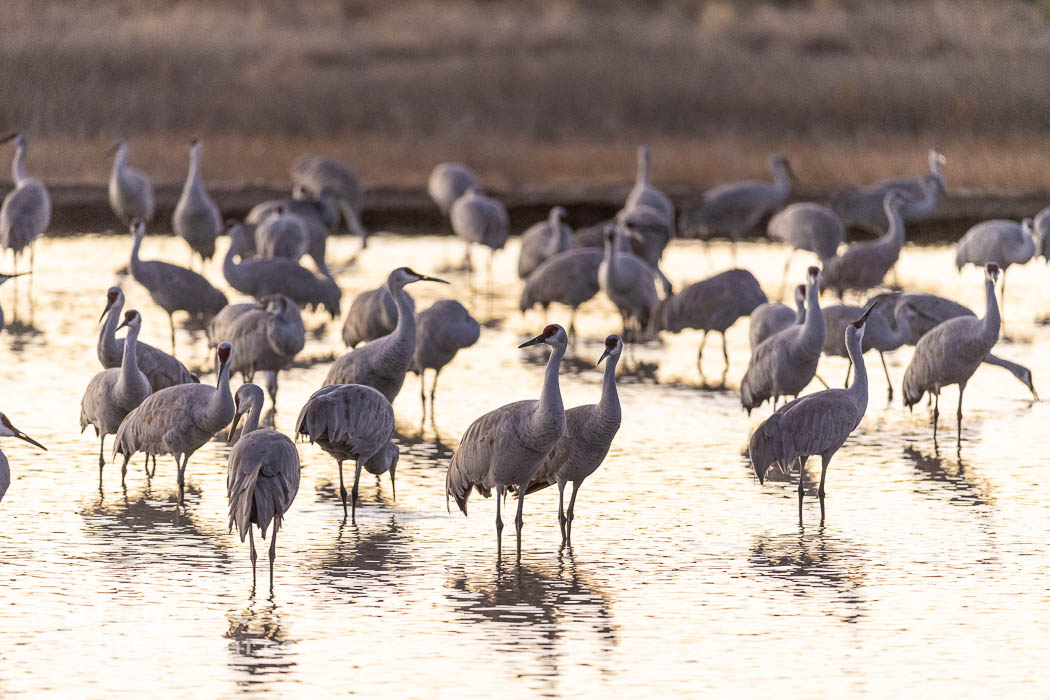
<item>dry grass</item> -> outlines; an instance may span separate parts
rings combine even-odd
[[[925,148],[934,143],[949,153],[952,185],[986,190],[1045,186],[1050,163],[1044,139],[1050,128],[1050,99],[1044,68],[1050,64],[1050,28],[1042,5],[1012,0],[996,3],[969,1],[863,2],[820,0],[784,7],[755,3],[654,1],[626,11],[619,3],[513,2],[334,0],[312,3],[185,2],[10,0],[0,44],[0,125],[23,128],[33,135],[33,168],[49,178],[99,180],[106,176],[105,146],[119,133],[132,137],[134,161],[164,180],[182,177],[189,134],[205,135],[207,176],[224,179],[282,179],[292,158],[304,150],[335,152],[353,163],[370,183],[419,184],[435,161],[452,158],[470,161],[495,185],[537,182],[618,182],[631,178],[634,144],[646,140],[656,148],[658,180],[704,183],[763,173],[766,154],[776,149],[790,154],[805,182],[819,188],[923,169]]]

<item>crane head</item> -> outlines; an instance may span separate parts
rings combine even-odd
[[[782,171],[792,180],[798,179],[787,157],[782,154],[777,153],[770,156],[769,166],[772,171]]]
[[[141,316],[137,310],[129,310],[125,312],[124,320],[118,325],[117,330],[127,326],[135,328],[140,328],[141,324]]]
[[[808,267],[807,276],[807,283],[810,285],[815,285],[819,282],[821,273],[819,268],[815,266]]]
[[[12,424],[5,414],[0,413],[0,436],[5,437],[16,437],[44,450],[47,451],[46,447],[16,428]]]
[[[146,232],[144,220],[134,216],[129,223],[129,230],[132,235],[136,237],[144,236]]]
[[[387,283],[389,287],[402,287],[408,284],[420,281],[428,281],[446,284],[450,284],[442,279],[432,277],[416,272],[408,267],[399,267],[392,271],[388,277]]]
[[[851,323],[854,328],[861,329],[873,310],[878,304],[880,300],[874,300],[863,313],[861,317]]]
[[[986,279],[992,281],[993,283],[997,281],[999,277],[1000,273],[1000,268],[998,264],[994,263],[988,263],[986,266]]]
[[[550,324],[545,327],[542,333],[518,346],[519,348],[523,348],[542,343],[547,345],[565,347],[568,341],[567,336],[563,328],[557,324]]]
[[[107,294],[107,303],[98,321],[101,322],[112,307],[117,303],[123,293],[119,287],[113,286],[108,289]]]
[[[6,134],[0,139],[0,143],[5,143],[14,142],[17,147],[24,147],[26,144],[26,137],[20,132],[13,132]]]
[[[219,369],[218,374],[221,375],[223,371],[227,367],[232,356],[232,347],[230,343],[224,341],[218,345],[216,354],[219,364]]]
[[[610,356],[617,357],[619,356],[622,350],[623,346],[622,340],[619,335],[608,335],[605,341],[605,349],[603,353],[596,364],[600,365],[603,360]]]

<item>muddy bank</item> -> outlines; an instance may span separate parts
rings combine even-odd
[[[1026,193],[953,193],[942,201],[928,219],[908,225],[907,236],[910,241],[922,243],[955,242],[973,223],[990,218],[1018,219],[1032,215],[1050,203],[1050,191]],[[507,205],[514,233],[546,217],[551,206],[562,205],[569,209],[569,223],[575,227],[590,225],[613,216],[626,197],[629,186],[527,187],[493,193]],[[439,211],[421,187],[379,187],[368,189],[363,220],[367,228],[409,234],[432,233],[445,227]],[[105,185],[95,184],[50,184],[53,212],[49,235],[63,235],[121,229],[108,204]],[[286,185],[228,183],[211,186],[210,191],[226,217],[242,218],[258,202],[287,195]],[[157,186],[157,216],[151,231],[170,234],[171,214],[179,196],[181,184],[172,183]],[[696,187],[681,185],[666,188],[679,210],[702,192]],[[794,199],[829,202],[834,193],[826,191],[800,191]]]

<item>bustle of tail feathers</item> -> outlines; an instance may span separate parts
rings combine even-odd
[[[902,381],[902,393],[904,405],[911,409],[911,407],[920,402],[925,392],[914,385],[911,380],[913,376],[911,366],[906,371]],[[918,390],[918,396],[914,393]]]
[[[781,463],[779,446],[780,428],[779,424],[781,415],[774,413],[756,429],[749,442],[749,458],[753,468],[760,481],[763,482],[770,465],[776,463],[781,471],[785,471],[785,465]]]

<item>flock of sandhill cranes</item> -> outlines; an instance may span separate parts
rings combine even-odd
[[[507,493],[515,494],[517,549],[520,555],[524,495],[557,483],[562,543],[569,542],[578,487],[603,463],[621,422],[615,370],[626,342],[645,342],[661,331],[703,330],[698,365],[709,331],[721,333],[726,367],[725,331],[742,316],[750,316],[751,357],[739,393],[748,414],[768,400],[775,411],[750,436],[750,458],[760,481],[772,466],[789,473],[798,464],[800,520],[806,459],[820,454],[823,469],[818,491],[823,519],[826,467],[865,414],[868,396],[864,351],[888,352],[908,343],[916,348],[902,384],[908,407],[931,395],[935,430],[941,388],[959,385],[958,425],[961,432],[963,390],[981,362],[1006,368],[1036,394],[1029,369],[990,354],[1001,328],[994,284],[1007,267],[1046,253],[1050,208],[1023,222],[991,221],[974,226],[958,243],[956,264],[984,265],[987,306],[982,319],[961,304],[929,294],[882,293],[861,306],[820,306],[821,292],[862,294],[879,287],[900,258],[907,222],[928,214],[945,188],[944,156],[930,151],[930,173],[916,180],[890,180],[843,192],[830,208],[814,202],[788,204],[794,175],[786,158],[775,154],[769,162],[774,181],[748,181],[711,188],[677,218],[673,202],[650,182],[651,152],[640,147],[636,183],[615,219],[573,232],[561,206],[522,234],[517,271],[524,284],[520,310],[561,304],[571,309],[568,331],[554,323],[520,347],[544,344],[551,348],[540,397],[504,405],[478,418],[465,432],[447,468],[446,494],[465,514],[471,490],[496,497],[497,544],[503,527],[501,507]],[[144,321],[117,286],[107,290],[97,351],[102,370],[89,381],[81,403],[81,431],[91,425],[99,438],[99,485],[106,460],[105,437],[114,434],[112,456],[123,455],[122,481],[132,456],[144,453],[147,471],[158,455],[174,456],[181,504],[189,458],[228,426],[232,448],[228,461],[229,523],[250,540],[254,578],[256,556],[252,526],[272,530],[269,555],[272,586],[276,535],[299,487],[299,452],[290,438],[258,425],[266,396],[253,377],[261,370],[271,402],[276,404],[279,374],[307,343],[300,308],[323,308],[334,318],[341,314],[341,291],[325,261],[326,238],[343,223],[367,245],[368,233],[360,221],[363,187],[350,169],[329,157],[305,156],[292,165],[293,196],[257,205],[243,221],[224,222],[202,179],[202,142],[192,141],[187,177],[171,223],[190,248],[190,263],[215,257],[217,236],[230,235],[221,270],[229,287],[254,300],[233,304],[201,274],[173,263],[141,259],[140,251],[156,207],[150,178],[128,166],[128,143],[117,143],[109,188],[111,209],[131,229],[130,274],[169,315],[172,354],[137,341]],[[457,300],[445,299],[418,313],[405,287],[416,282],[445,282],[402,266],[390,272],[384,285],[356,297],[343,323],[342,336],[350,350],[332,364],[323,384],[299,412],[294,431],[337,460],[344,517],[355,515],[361,471],[394,477],[398,460],[392,404],[410,370],[419,375],[426,415],[425,370],[435,370],[430,392],[431,413],[440,370],[480,337],[480,325]],[[734,243],[769,217],[769,237],[818,256],[794,295],[795,307],[770,302],[755,276],[734,268],[676,291],[659,267],[663,252],[675,235],[730,236]],[[468,266],[472,245],[503,249],[511,229],[502,202],[484,193],[477,173],[463,164],[443,163],[430,174],[427,190],[467,249]],[[558,370],[575,333],[575,311],[601,291],[622,314],[622,335],[609,335],[599,363],[608,358],[598,403],[564,409]],[[15,133],[14,188],[0,208],[0,243],[17,257],[49,226],[50,202],[45,185],[25,173],[27,138]],[[217,385],[203,385],[175,356],[174,312],[204,318],[217,363]],[[816,376],[821,354],[849,357],[848,387],[799,396]],[[847,224],[879,232],[875,239],[843,247]],[[40,446],[0,415],[0,433]],[[7,461],[0,452],[0,499],[10,482]],[[343,462],[355,464],[348,504]],[[232,392],[231,376],[238,373],[245,383]],[[313,259],[313,270],[299,264],[304,255]],[[563,490],[573,484],[567,511]]]

